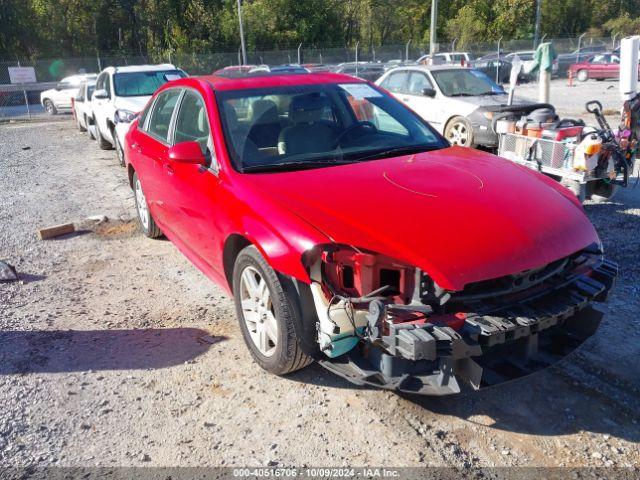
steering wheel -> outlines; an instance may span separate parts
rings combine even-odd
[[[358,121],[345,129],[338,137],[332,147],[334,149],[338,147],[342,142],[344,138],[354,131],[361,128],[366,128],[372,131],[372,133],[377,133],[378,131],[377,127],[371,122],[367,121]]]

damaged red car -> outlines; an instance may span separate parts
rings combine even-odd
[[[206,275],[233,294],[242,333],[256,364],[278,376],[295,371],[315,361],[351,382],[418,394],[443,395],[497,383],[541,369],[569,353],[595,332],[603,315],[591,304],[605,300],[617,273],[617,266],[604,258],[601,243],[577,198],[554,180],[490,154],[450,145],[430,125],[379,87],[353,77],[330,73],[275,75],[266,72],[242,78],[194,77],[172,81],[160,88],[132,126],[126,138],[125,154],[142,230],[151,238],[164,234]]]

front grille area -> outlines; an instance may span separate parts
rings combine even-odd
[[[602,262],[602,254],[592,249],[586,249],[550,263],[541,267],[497,278],[467,284],[461,292],[446,292],[446,301],[441,302],[443,313],[469,312],[486,313],[509,304],[519,303],[542,295],[551,289],[557,289],[570,282],[578,275],[584,274]],[[421,281],[421,297],[425,303],[436,297],[444,298],[442,292],[434,294],[433,284],[424,272]]]

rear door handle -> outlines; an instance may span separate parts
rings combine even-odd
[[[169,164],[165,164],[165,169],[168,175],[173,175],[175,172],[174,168]]]

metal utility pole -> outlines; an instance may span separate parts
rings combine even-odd
[[[239,28],[241,44],[242,60],[243,64],[247,65],[246,49],[245,44],[243,24],[242,15],[242,11],[241,0],[237,0],[238,15],[239,23]]]
[[[411,43],[411,39],[408,39],[410,40],[406,43],[405,50],[405,59],[408,63],[409,59],[409,47]]]
[[[437,20],[437,16],[438,0],[432,0],[431,9],[430,37],[430,48],[429,50],[431,55],[435,54],[436,40]]]
[[[542,0],[536,0],[536,17],[535,22],[534,45],[534,49],[537,48],[540,31],[541,13],[541,8]]]

